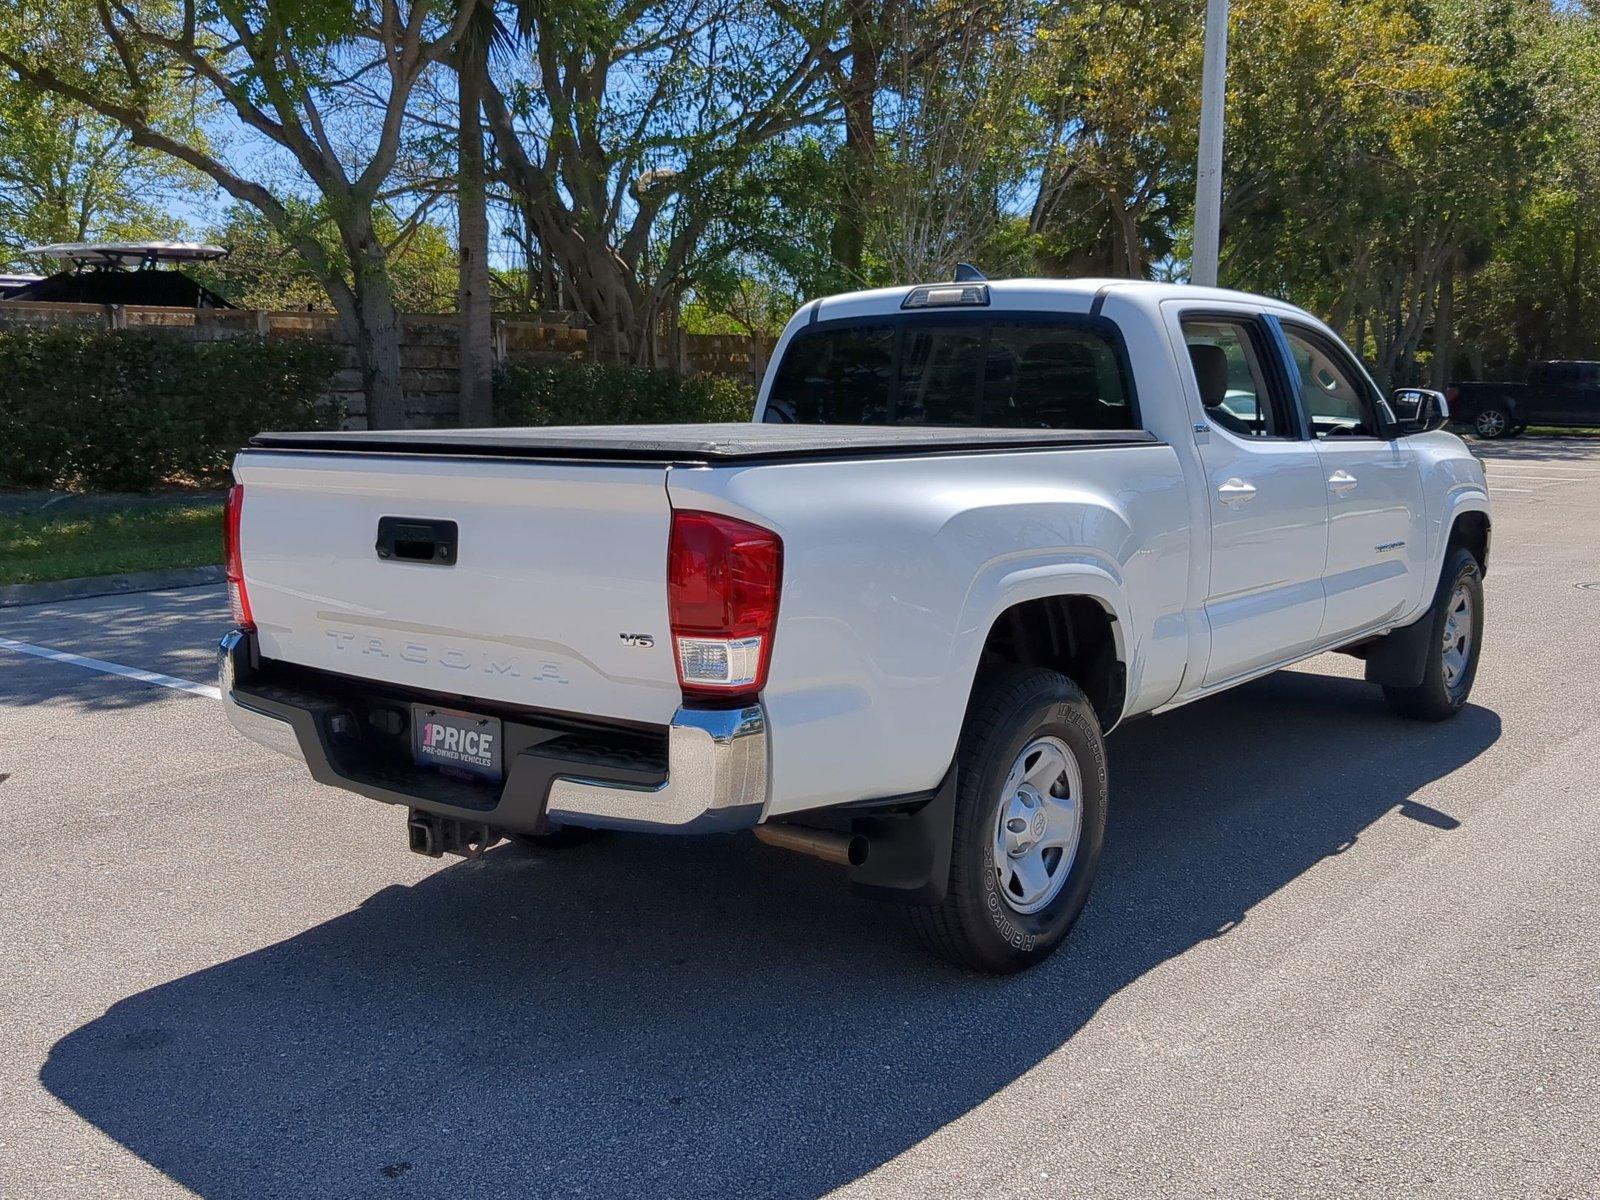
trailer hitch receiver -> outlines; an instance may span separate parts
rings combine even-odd
[[[450,853],[473,860],[501,840],[500,834],[484,823],[463,821],[416,809],[410,809],[407,826],[409,847],[413,852],[434,858]]]

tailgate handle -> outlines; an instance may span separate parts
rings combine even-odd
[[[455,521],[385,516],[379,519],[376,548],[379,559],[447,565],[453,565],[457,558],[458,528]]]

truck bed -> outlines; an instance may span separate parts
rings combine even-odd
[[[832,426],[731,423],[679,425],[581,426],[431,430],[261,433],[251,440],[250,447],[274,451],[491,458],[698,465],[1004,451],[1157,444],[1154,434],[1141,430],[986,429],[912,426]]]

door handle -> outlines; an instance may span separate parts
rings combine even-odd
[[[379,521],[375,547],[378,558],[385,560],[427,563],[450,566],[457,560],[458,527],[455,521],[384,516]]]
[[[1250,501],[1255,497],[1257,490],[1254,486],[1237,477],[1231,477],[1219,486],[1217,490],[1222,503],[1231,506],[1241,505]]]
[[[1357,486],[1358,482],[1356,477],[1344,470],[1340,469],[1334,472],[1328,479],[1330,490],[1341,495],[1350,491]]]

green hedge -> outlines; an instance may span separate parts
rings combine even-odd
[[[142,492],[171,479],[208,480],[223,474],[234,452],[259,430],[325,427],[337,423],[338,414],[320,402],[338,366],[338,350],[324,344],[260,338],[205,342],[154,333],[51,330],[0,331],[0,485]]]
[[[753,413],[753,390],[727,377],[706,375],[683,377],[666,370],[577,362],[538,367],[511,366],[497,376],[495,386],[495,420],[501,425],[631,424],[748,421]]]

